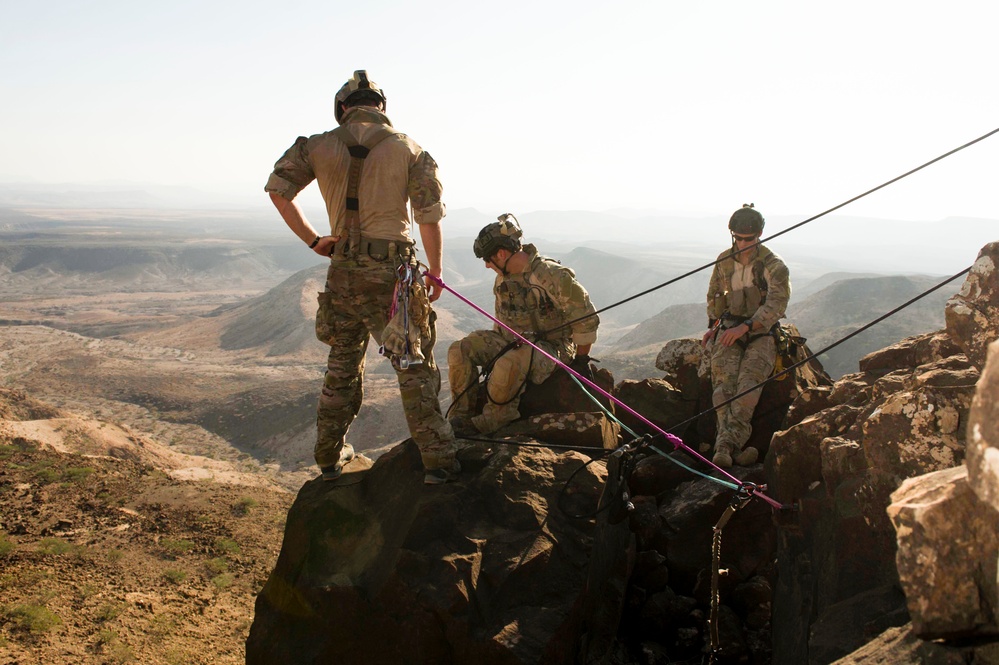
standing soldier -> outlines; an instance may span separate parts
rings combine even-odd
[[[529,338],[548,353],[573,367],[586,367],[599,322],[586,290],[576,281],[573,271],[554,260],[539,255],[534,245],[521,245],[522,231],[514,215],[504,214],[481,230],[473,245],[474,254],[497,274],[494,286],[496,319]],[[449,379],[453,402],[451,422],[458,437],[492,433],[519,417],[519,400],[527,382],[541,384],[556,370],[556,363],[528,345],[521,345],[510,332],[495,324],[492,330],[479,330],[452,344],[448,353]],[[487,401],[481,414],[473,414],[479,377],[478,367],[491,367],[486,384]]]
[[[750,203],[733,213],[728,223],[733,247],[719,255],[710,280],[707,298],[709,329],[703,336],[702,343],[706,347],[711,341],[712,400],[717,409],[717,430],[712,461],[719,467],[730,468],[734,462],[743,466],[755,463],[760,452],[754,447],[743,448],[751,435],[751,420],[762,389],[755,390],[724,406],[718,405],[761,383],[773,373],[776,356],[776,342],[774,334],[787,307],[791,289],[788,270],[781,258],[759,242],[765,222],[763,216]]]
[[[440,376],[432,355],[436,316],[429,304],[440,296],[440,286],[419,280],[407,206],[410,202],[432,276],[441,277],[442,239],[439,223],[446,213],[435,161],[417,143],[394,129],[385,113],[386,96],[360,69],[336,94],[334,111],[339,128],[296,141],[276,163],[265,189],[289,228],[316,253],[330,259],[325,290],[320,294],[316,325],[317,338],[331,346],[318,411],[315,458],[325,480],[336,480],[354,456],[353,446],[345,443],[346,431],[361,407],[365,352],[371,335],[391,359],[397,371],[402,401],[410,432],[421,452],[427,484],[444,484],[459,472],[453,432],[441,412],[438,399]],[[331,234],[318,234],[294,199],[313,179],[317,181],[327,209]]]

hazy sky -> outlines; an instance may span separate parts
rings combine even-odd
[[[222,194],[258,197],[273,163],[296,137],[333,128],[332,95],[355,68],[363,68],[387,92],[389,117],[440,163],[449,207],[475,207],[485,212],[630,208],[726,216],[743,202],[754,201],[764,213],[811,216],[999,126],[996,30],[999,6],[994,0],[934,2],[919,0],[764,1],[478,2],[187,1],[52,0],[42,3],[0,0],[0,181],[81,182],[119,180],[193,186]],[[999,134],[845,210],[846,214],[922,220],[964,215],[999,219],[995,193],[999,144]]]

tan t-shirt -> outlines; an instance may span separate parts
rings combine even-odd
[[[441,200],[442,188],[433,158],[405,134],[396,133],[378,143],[365,158],[358,189],[359,213],[362,236],[370,239],[411,240],[407,202],[411,203],[415,221],[420,224],[436,224],[446,215],[446,208]],[[315,179],[326,204],[332,236],[345,236],[346,210],[345,205],[350,157],[347,147],[330,132],[307,137],[299,137],[291,148],[277,161],[264,189],[290,200]],[[386,115],[376,109],[362,106],[348,109],[342,117],[342,122],[361,145],[377,131],[392,125]]]

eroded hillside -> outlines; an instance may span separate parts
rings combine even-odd
[[[243,643],[252,619],[253,600],[275,561],[291,494],[217,461],[215,482],[181,480],[170,474],[180,468],[161,470],[149,462],[172,463],[150,444],[111,422],[85,429],[86,419],[13,391],[0,391],[0,663],[159,663],[243,663]],[[211,461],[190,460],[211,469]]]

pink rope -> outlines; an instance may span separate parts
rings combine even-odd
[[[723,475],[743,488],[744,483],[687,445],[678,437],[664,430],[601,387],[540,347],[529,340],[520,333],[514,330],[444,283],[442,279],[424,271],[424,275],[477,311],[513,335],[522,342],[527,344],[554,362],[563,369],[622,408],[630,414],[661,434],[676,449],[681,449],[715,469]],[[753,496],[758,496],[775,508],[780,509],[783,505],[758,490],[753,492]]]

